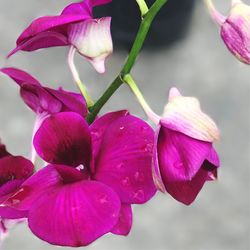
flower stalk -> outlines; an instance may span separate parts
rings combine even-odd
[[[88,123],[92,123],[97,115],[101,109],[110,98],[115,92],[122,84],[124,82],[123,77],[130,73],[132,69],[141,50],[147,35],[153,21],[155,17],[160,10],[167,2],[167,0],[156,0],[145,16],[142,20],[135,40],[133,44],[132,48],[126,61],[120,73],[116,78],[110,85],[104,93],[90,109],[89,108],[90,112],[87,118]]]
[[[71,46],[69,51],[68,58],[68,64],[75,82],[76,83],[78,87],[85,99],[88,107],[94,106],[93,105],[94,103],[90,96],[86,87],[82,82],[79,75],[74,62],[74,57],[76,50],[73,46]]]
[[[143,95],[138,86],[131,75],[129,74],[128,74],[123,78],[125,83],[129,86],[131,90],[134,94],[136,97],[138,101],[142,107],[147,116],[156,124],[158,124],[160,119],[160,117],[155,114],[149,105],[146,101]]]
[[[147,5],[145,1],[143,0],[136,0],[137,3],[140,9],[142,18],[146,15],[149,10]]]

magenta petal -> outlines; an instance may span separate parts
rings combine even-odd
[[[118,221],[114,228],[110,231],[114,234],[127,236],[131,230],[133,217],[131,205],[126,204],[122,204]]]
[[[49,114],[57,113],[61,111],[62,107],[62,103],[51,95],[46,89],[41,86],[40,86],[28,84],[22,86],[20,90],[20,94],[25,103],[35,112],[37,113],[41,113],[45,112]]]
[[[3,144],[1,144],[1,139],[0,142],[0,159],[3,157],[11,155],[10,154],[6,149],[5,145]]]
[[[113,0],[85,0],[78,3],[75,3],[71,4],[68,6],[63,10],[61,15],[67,15],[72,14],[77,15],[81,15],[85,16],[86,19],[92,18],[92,11],[93,7],[100,5],[106,4],[112,1]]]
[[[67,24],[84,20],[87,17],[83,15],[73,15],[67,14],[69,15],[53,16],[45,16],[34,20],[24,31],[19,37],[17,40],[17,46],[18,46],[29,39],[37,35],[42,32],[50,30],[51,31],[57,31],[56,28],[60,26],[63,26]]]
[[[15,219],[26,218],[28,216],[28,212],[26,211],[22,211],[9,207],[0,207],[0,217],[5,219]]]
[[[82,118],[79,114],[71,112],[64,112],[54,115],[52,115],[44,120],[34,137],[34,146],[37,152],[41,157],[41,158],[50,163],[60,164],[73,166],[77,167],[77,166],[82,164],[86,167],[88,167],[90,162],[91,154],[91,139],[89,130],[87,122]]]
[[[166,189],[175,199],[188,205],[193,202],[207,179],[208,171],[202,168],[203,162],[205,162],[209,155],[212,149],[212,144],[207,142],[199,141],[178,132],[173,131],[166,128],[162,127],[159,134],[157,150],[158,156],[158,162],[161,175],[163,181]]]
[[[3,206],[15,208],[21,210],[29,210],[30,208],[38,198],[42,195],[47,192],[50,192],[52,188],[56,187],[62,184],[62,178],[60,174],[58,172],[53,165],[49,165],[36,173],[24,182],[18,190],[9,197],[8,197],[4,200],[2,202],[1,206]]]
[[[7,56],[8,59],[10,57],[19,51],[21,50],[26,51],[32,51],[44,48],[46,48],[58,46],[65,46],[69,44],[66,36],[57,32],[50,31],[46,31],[41,33],[29,39],[17,44],[17,47],[12,50]]]
[[[8,181],[19,179],[18,180],[26,179],[31,175],[32,175],[34,168],[33,164],[28,160],[23,157],[19,156],[7,156],[0,159],[0,186]],[[1,191],[1,186],[0,189]]]
[[[92,139],[93,149],[92,148],[93,155],[93,159],[95,159],[96,158],[101,146],[102,140],[103,135],[106,130],[111,123],[116,120],[124,116],[126,116],[129,114],[127,110],[120,110],[122,111],[112,112],[106,114],[99,119],[96,119],[92,125],[90,126],[90,130]],[[92,169],[94,173],[94,168],[92,165],[93,169]]]
[[[49,89],[51,88],[47,88],[45,89],[62,103],[62,107],[61,112],[65,112],[70,111],[75,112],[83,116],[83,117],[87,116],[88,112],[87,105],[85,100],[81,94],[66,91],[60,88],[59,90]]]
[[[21,69],[11,68],[0,68],[0,72],[1,72],[7,75],[11,78],[20,86],[24,85],[22,84],[27,84],[27,83],[35,85],[41,85],[39,81],[29,74],[24,71],[20,70]]]
[[[103,127],[100,124],[100,130],[102,143],[95,161],[96,171],[95,178],[105,183],[113,188],[119,195],[122,202],[140,204],[149,200],[156,192],[152,177],[152,149],[154,137],[154,133],[151,127],[142,120],[131,115],[127,115],[115,120],[102,132]],[[100,118],[99,125],[103,118],[105,122],[105,116]],[[98,132],[98,126],[96,126],[94,131]]]
[[[93,181],[83,181],[55,188],[52,192],[44,194],[34,205],[29,212],[29,226],[34,234],[43,240],[55,245],[76,247],[85,246],[89,244],[98,238],[107,233],[112,229],[117,222],[120,209],[120,202],[119,198],[113,190],[101,183]]]

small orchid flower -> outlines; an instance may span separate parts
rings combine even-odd
[[[191,204],[195,199],[206,181],[217,179],[217,169],[219,166],[219,159],[216,152],[213,147],[212,143],[219,138],[219,132],[213,120],[201,111],[199,102],[196,98],[190,97],[183,97],[176,88],[171,88],[169,96],[169,102],[165,108],[163,117],[159,117],[159,124],[156,134],[154,150],[154,162],[153,175],[156,186],[162,191],[166,191],[177,200],[187,205]],[[153,119],[156,119],[154,114]]]
[[[8,57],[20,50],[27,51],[33,51],[38,49],[59,46],[72,46],[92,64],[98,72],[102,73],[106,70],[104,64],[106,58],[112,53],[113,47],[110,29],[111,19],[110,17],[106,17],[94,20],[92,12],[93,7],[111,2],[111,0],[85,0],[78,3],[71,4],[65,8],[59,16],[47,16],[41,17],[33,21],[27,29],[21,34],[17,40],[17,46],[8,56]]]
[[[0,203],[4,201],[13,195],[19,188],[24,181],[33,174],[34,168],[33,164],[28,160],[23,157],[19,156],[14,156],[9,153],[6,149],[5,145],[0,143]],[[0,207],[0,214],[1,222],[5,219],[16,219],[20,218],[27,217],[27,212],[18,210],[14,208],[8,207]],[[2,224],[2,229],[4,228],[4,224]]]
[[[126,110],[107,114],[98,119],[89,127],[83,117],[76,113],[70,112],[64,112],[52,115],[45,119],[35,135],[34,140],[34,145],[38,153],[49,165],[38,172],[26,181],[15,194],[1,205],[13,207],[22,211],[29,211],[28,220],[29,226],[33,233],[42,239],[52,244],[64,246],[86,246],[103,235],[110,232],[120,235],[127,235],[131,229],[132,221],[132,215],[131,204],[141,204],[147,202],[156,192],[151,173],[152,152],[154,136],[152,128],[143,121],[131,115]]]
[[[230,52],[242,62],[250,65],[250,6],[244,3],[240,0],[232,0],[232,6],[229,14],[226,18],[218,12],[215,8],[211,0],[206,0],[207,5],[210,13],[215,22],[221,26],[221,36],[223,40]]]

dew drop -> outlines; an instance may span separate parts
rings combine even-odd
[[[118,171],[119,169],[119,171],[123,169],[124,169],[125,165],[122,161],[121,163],[119,163],[116,167]]]
[[[138,181],[143,181],[144,179],[144,174],[139,172],[140,171],[137,171],[134,176],[135,180]]]
[[[77,165],[76,170],[80,171],[84,170],[85,166],[84,168],[84,164],[83,166],[82,164],[78,166]]]
[[[147,143],[144,148],[144,151],[147,152],[152,152],[153,144],[151,143]]]
[[[177,169],[182,169],[183,167],[183,163],[182,162],[178,162],[178,161],[174,163],[174,167]]]
[[[145,197],[145,195],[144,191],[140,189],[141,190],[136,191],[134,194],[134,199],[136,199],[136,201],[140,202],[144,201]]]
[[[107,197],[107,195],[104,195],[100,197],[99,200],[100,204],[103,204],[108,202]]]
[[[129,186],[130,185],[130,181],[129,177],[125,177],[122,181],[122,185],[125,186]]]
[[[92,130],[91,133],[92,136],[98,138],[100,137],[100,132],[97,130]]]

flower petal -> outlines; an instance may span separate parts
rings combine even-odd
[[[101,117],[102,118],[97,119],[90,125],[90,129],[92,141],[92,148],[93,160],[96,159],[98,152],[99,152],[102,145],[102,140],[103,134],[110,125],[112,123],[118,119],[122,117],[126,116],[129,114],[127,110],[120,110],[122,111],[112,112],[108,113]],[[95,172],[94,163],[91,166],[93,174]]]
[[[152,177],[152,150],[154,135],[152,128],[142,120],[130,115],[125,116],[117,119],[110,124],[102,134],[102,143],[96,158],[95,164],[96,168],[95,178],[105,183],[113,188],[119,195],[122,202],[139,204],[144,203],[150,199],[156,192]],[[106,117],[104,116],[100,118],[99,124]],[[96,127],[96,131],[98,132],[98,127]],[[100,133],[103,128],[101,126]]]
[[[48,165],[50,166],[45,167],[36,173],[28,179],[21,185],[19,189],[10,196],[3,200],[1,206],[6,207],[15,208],[21,210],[29,210],[36,200],[40,197],[45,193],[50,192],[52,188],[59,186],[62,182],[62,178],[58,171],[57,171],[53,165]]]
[[[119,198],[113,190],[101,183],[93,181],[83,181],[55,188],[52,192],[44,194],[34,205],[29,212],[29,226],[34,234],[40,238],[52,244],[63,246],[70,246],[74,247],[85,246],[89,244],[101,236],[109,232],[117,222],[120,209],[120,202]]]
[[[209,142],[212,142],[219,139],[219,132],[217,126],[211,118],[201,111],[200,106],[198,99],[191,97],[182,97],[176,88],[171,88],[169,96],[169,102],[166,106],[164,112],[163,119],[161,119],[161,124],[168,128],[182,133],[195,139],[201,140]],[[176,94],[179,93],[179,95]]]
[[[20,87],[24,84],[28,84],[27,83],[35,85],[41,85],[39,81],[29,74],[24,71],[21,70],[16,68],[0,68],[0,72],[1,72],[7,75],[15,81]]]
[[[46,113],[51,114],[60,112],[62,108],[62,103],[48,92],[46,89],[41,86],[34,85],[28,84],[23,84],[20,90],[20,94],[25,103],[35,112],[38,113]]]
[[[157,150],[158,156],[158,162],[163,182],[168,193],[174,197],[177,200],[186,204],[193,202],[206,180],[208,175],[208,171],[202,168],[203,163],[210,155],[212,148],[212,144],[210,143],[196,140],[181,133],[162,127],[159,134]]]
[[[10,154],[6,149],[5,145],[3,144],[1,144],[1,139],[0,141],[0,159],[6,156],[9,156]]]
[[[75,112],[83,116],[84,117],[86,117],[88,113],[87,105],[85,100],[82,95],[77,93],[66,91],[61,88],[59,90],[55,90],[50,88],[46,88],[46,90],[61,102],[62,104],[61,112],[65,112],[70,111]]]
[[[114,234],[127,236],[129,233],[131,229],[132,225],[132,217],[133,217],[131,205],[126,204],[122,204],[118,221],[114,228],[110,231]]]
[[[45,31],[40,33],[35,36],[23,41],[23,42],[17,44],[16,48],[15,48],[7,55],[7,59],[16,53],[21,50],[24,51],[34,51],[39,49],[52,47],[59,46],[65,46],[69,44],[66,36],[57,32],[49,31]]]
[[[85,20],[87,16],[86,15],[82,15],[76,14],[78,15],[72,14],[67,14],[69,15],[53,16],[46,16],[35,19],[23,32],[19,37],[17,40],[17,46],[18,46],[23,43],[42,32],[46,31],[50,31],[57,32],[63,34],[64,34],[65,30],[63,26],[68,24],[71,23]],[[58,27],[61,26],[63,27]]]
[[[69,37],[69,42],[74,45],[80,54],[86,57],[99,73],[105,73],[105,67],[104,65],[106,57],[107,57],[112,53],[113,49],[112,39],[110,31],[111,17],[105,17],[98,19],[89,19],[83,22],[72,24],[69,27],[68,33]]]
[[[34,168],[33,164],[28,160],[23,157],[19,156],[7,156],[0,159],[0,186],[5,183],[12,180],[20,180],[25,179],[32,175]],[[1,186],[0,189],[1,191]]]
[[[50,163],[60,164],[73,166],[77,167],[77,166],[82,164],[88,168],[91,157],[91,140],[90,133],[87,122],[82,118],[79,114],[71,112],[63,112],[55,115],[52,115],[44,120],[34,137],[34,146],[37,152],[41,157],[41,158]]]

